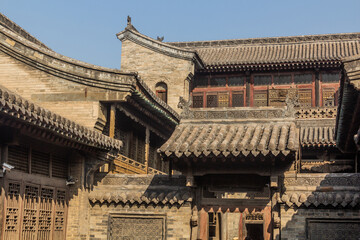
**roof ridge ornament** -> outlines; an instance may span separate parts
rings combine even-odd
[[[133,26],[131,22],[132,19],[128,14],[127,19],[127,25],[125,29],[130,30],[132,30],[138,32],[138,30]]]
[[[161,42],[163,42],[164,38],[164,36],[161,37],[157,36],[157,40]]]
[[[190,106],[192,105],[192,101],[191,98],[187,101],[182,97],[180,95],[179,99],[178,108],[182,109],[183,110],[180,115],[181,118],[184,118],[189,117],[190,113]]]
[[[299,107],[300,105],[299,101],[299,97],[297,93],[295,91],[292,95],[291,93],[293,92],[289,92],[286,97],[285,102],[286,103],[286,107],[283,113],[284,117],[295,117],[296,110],[295,107]]]

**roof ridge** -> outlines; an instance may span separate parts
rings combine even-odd
[[[0,24],[6,28],[20,35],[26,39],[49,50],[52,50],[42,42],[25,30],[17,24],[11,20],[2,13],[0,11]]]
[[[175,42],[166,42],[167,44],[179,47],[191,48],[194,47],[204,47],[227,46],[232,46],[242,44],[258,44],[295,43],[309,42],[320,41],[325,41],[348,40],[353,40],[355,39],[360,40],[360,32],[355,32],[353,33],[348,33],[326,34],[309,35],[289,36],[270,37],[254,38],[233,39],[219,40],[207,40],[203,41]]]

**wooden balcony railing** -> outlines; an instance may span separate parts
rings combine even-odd
[[[113,162],[112,172],[114,173],[133,174],[146,174],[146,165],[145,165],[125,156],[119,154],[118,156]],[[148,174],[156,174],[165,175],[167,174],[163,172],[150,167],[148,167]]]

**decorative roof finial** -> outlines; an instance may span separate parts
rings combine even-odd
[[[299,97],[297,93],[296,92],[290,93],[292,92],[289,92],[286,97],[285,104],[286,102],[286,107],[284,112],[284,116],[287,117],[295,117],[295,113],[296,111],[295,107],[299,107],[300,106]]]
[[[128,14],[127,19],[127,25],[131,25],[131,18]]]
[[[157,40],[161,42],[164,40],[164,36],[161,37],[157,36]]]
[[[183,110],[181,114],[180,113],[180,117],[184,117],[185,118],[189,116],[190,112],[190,108],[192,104],[192,100],[190,98],[189,101],[187,101],[182,97],[180,95],[179,100],[179,102],[177,107]]]

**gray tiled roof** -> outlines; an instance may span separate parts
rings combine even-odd
[[[336,146],[336,142],[334,138],[335,126],[316,126],[312,127],[309,126],[305,127],[301,127],[300,130],[300,141],[303,147],[304,146],[310,147],[329,146]]]
[[[173,155],[180,157],[184,155],[189,157],[192,153],[197,157],[201,155],[207,156],[213,154],[217,156],[222,153],[226,158],[230,154],[237,156],[241,154],[246,156],[250,154],[256,156],[260,154],[264,156],[271,154],[276,156],[280,153],[286,156],[292,151],[297,151],[299,144],[295,123],[291,122],[272,122],[248,123],[244,122],[240,123],[232,122],[203,122],[194,123],[180,123],[170,138],[159,150],[167,156]]]
[[[350,33],[348,34],[339,34],[317,35],[290,37],[257,38],[249,39],[209,41],[189,42],[168,43],[168,44],[193,50],[195,49],[207,67],[226,65],[240,65],[263,64],[291,63],[302,62],[313,62],[340,61],[341,58],[355,55],[360,53],[360,33]]]
[[[27,125],[35,126],[35,127],[49,131],[61,137],[89,146],[108,150],[113,149],[119,150],[122,146],[122,142],[104,135],[102,133],[89,129],[50,111],[43,108],[15,94],[0,86],[0,119],[9,118],[16,121],[20,121]]]

